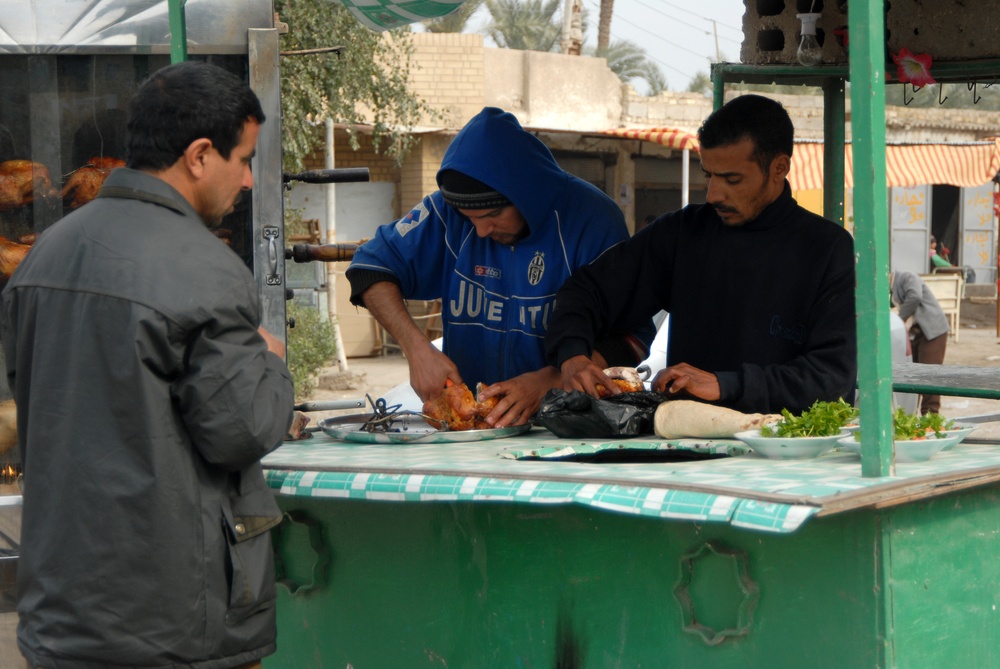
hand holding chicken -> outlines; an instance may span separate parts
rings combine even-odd
[[[493,427],[485,421],[486,417],[495,406],[498,401],[495,397],[480,401],[474,396],[465,383],[448,385],[440,395],[424,403],[422,411],[428,423],[437,427],[436,422],[446,423],[450,431],[462,431],[476,429],[489,429]],[[481,383],[477,390],[477,395],[481,387]]]

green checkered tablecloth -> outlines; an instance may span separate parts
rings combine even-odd
[[[727,523],[752,530],[781,533],[792,532],[816,513],[853,495],[878,492],[883,502],[894,495],[905,495],[917,486],[948,488],[948,482],[1000,472],[1000,445],[964,443],[925,462],[898,464],[893,477],[863,479],[858,455],[833,452],[812,460],[768,460],[739,447],[740,442],[640,439],[619,441],[558,439],[537,427],[527,434],[497,441],[444,444],[356,444],[322,437],[287,443],[263,460],[269,486],[279,495],[417,503],[445,501],[502,502],[541,504],[577,503],[617,512],[668,519]],[[730,452],[744,455],[699,461],[598,463],[546,458],[556,452],[566,455],[567,450],[589,455],[598,450],[687,450]]]
[[[400,27],[409,24],[443,16],[457,9],[465,0],[339,0],[364,26],[376,31],[381,31]]]

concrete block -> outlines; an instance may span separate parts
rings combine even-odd
[[[795,15],[812,10],[821,14],[817,27],[817,39],[822,47],[824,64],[847,63],[847,54],[834,34],[834,30],[847,28],[847,0],[761,0],[747,0],[743,21],[744,39],[740,54],[741,62],[751,64],[793,64],[797,62],[796,54],[800,40],[801,23]]]
[[[995,0],[892,0],[886,15],[886,27],[889,50],[894,53],[905,47],[912,53],[930,53],[935,61],[949,61],[1000,57],[1000,14]]]

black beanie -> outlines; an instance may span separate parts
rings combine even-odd
[[[511,205],[511,201],[502,194],[486,184],[455,170],[443,170],[438,176],[439,188],[446,203],[458,209],[495,209]]]

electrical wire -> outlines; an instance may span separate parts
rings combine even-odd
[[[686,52],[699,57],[703,57],[702,55],[678,44],[669,41],[649,31],[616,15],[615,18],[657,37],[671,45]],[[650,60],[654,61],[663,67],[690,79],[694,76],[687,72],[681,70],[646,53],[646,57]],[[620,41],[628,41],[618,35],[611,31],[611,37]],[[592,18],[588,21],[592,27],[598,27]],[[589,0],[592,8],[599,8],[593,0]],[[713,61],[708,57],[704,56],[709,63]]]
[[[738,28],[705,16],[699,14],[685,7],[668,2],[664,0],[660,0],[660,4],[666,5],[685,12],[703,20],[712,22],[719,26],[742,33],[742,28]],[[635,0],[636,3],[644,6],[651,10],[674,20],[678,19],[663,11],[645,3],[640,0]]]

